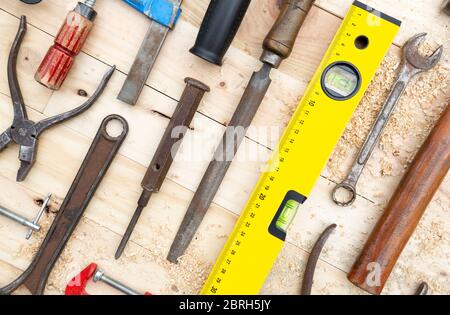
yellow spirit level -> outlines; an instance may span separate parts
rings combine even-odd
[[[301,204],[306,200],[353,113],[395,37],[400,27],[401,22],[355,0],[321,63],[280,141],[278,148],[270,160],[212,271],[203,289],[201,294],[258,294],[284,243],[287,230]]]

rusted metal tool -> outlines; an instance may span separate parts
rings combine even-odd
[[[291,53],[299,31],[313,3],[313,0],[290,0],[285,2],[278,18],[270,32],[265,39],[263,45],[264,50],[260,59],[263,63],[261,70],[254,73],[229,124],[221,142],[218,147],[214,159],[210,164],[193,198],[170,250],[168,257],[169,261],[176,263],[178,258],[185,252],[195,234],[214,198],[240,145],[245,135],[245,131],[250,125],[271,83],[270,73],[273,68],[278,68],[284,59],[288,57]]]
[[[429,287],[427,283],[426,282],[422,282],[419,286],[415,293],[415,295],[428,295]]]
[[[324,230],[324,231],[318,239],[315,244],[308,259],[303,278],[302,282],[301,295],[311,295],[312,287],[314,283],[314,277],[317,264],[320,258],[321,253],[325,245],[330,236],[338,226],[336,224],[332,224]],[[426,282],[422,282],[416,291],[414,295],[428,295],[428,285]]]
[[[118,99],[130,105],[135,105],[150,74],[169,31],[174,28],[181,13],[181,6],[182,0],[122,0],[151,19],[151,23],[136,57],[125,82],[118,96]]]
[[[83,270],[83,271],[71,280],[67,286],[65,291],[65,295],[84,295],[82,296],[90,295],[86,290],[88,283],[91,279],[95,282],[103,282],[112,287],[127,295],[152,295],[151,293],[147,292],[144,294],[142,294],[132,289],[118,281],[111,278],[106,275],[102,270],[98,269],[98,264],[92,263]]]
[[[89,203],[96,191],[125,138],[128,132],[128,125],[125,119],[117,115],[110,115],[104,119],[94,140],[76,176],[68,193],[61,206],[59,211],[42,244],[31,264],[28,268],[19,278],[0,290],[0,295],[10,294],[23,285],[34,295],[40,295],[44,293],[46,283],[49,275],[53,267],[71,236]],[[107,128],[108,124],[113,121],[119,121],[123,129],[121,134],[118,137],[108,134]]]
[[[350,271],[348,278],[355,285],[372,294],[380,294],[402,251],[413,233],[432,198],[447,174],[450,166],[450,104],[419,151],[406,174],[403,178],[380,219],[371,234],[362,252]]]
[[[395,108],[402,96],[412,78],[423,72],[428,71],[435,67],[441,58],[443,51],[442,45],[429,57],[423,57],[419,52],[419,46],[426,36],[426,32],[414,36],[406,42],[403,48],[403,58],[399,76],[386,102],[383,106],[377,119],[356,160],[353,165],[349,174],[345,180],[334,188],[332,195],[333,200],[337,205],[346,207],[352,205],[356,199],[357,194],[356,190],[356,186],[364,168],[368,161],[381,135]],[[342,200],[338,196],[340,189],[347,190],[349,198]]]
[[[0,215],[4,216],[24,226],[29,228],[25,238],[30,239],[33,233],[33,232],[37,232],[41,230],[41,225],[40,227],[39,222],[47,207],[50,201],[52,194],[49,193],[43,202],[39,211],[33,221],[31,221],[10,210],[0,206]]]
[[[35,75],[35,80],[45,86],[53,90],[58,90],[64,82],[75,61],[75,57],[79,54],[86,41],[94,23],[97,13],[94,9],[96,0],[85,0],[84,3],[80,2],[76,5],[75,9],[69,12],[55,38],[53,47],[51,46],[43,59]]]
[[[303,279],[301,291],[301,295],[311,295],[312,286],[313,286],[315,270],[322,251],[328,239],[333,232],[337,228],[337,224],[333,224],[328,227],[325,230],[321,235],[315,244],[312,250],[308,260]]]
[[[79,115],[91,107],[101,95],[114,72],[115,67],[112,67],[105,75],[102,81],[97,89],[89,99],[82,105],[70,111],[48,118],[36,123],[28,119],[27,113],[17,76],[17,57],[21,44],[26,32],[26,17],[22,15],[19,30],[11,48],[7,68],[10,91],[14,110],[14,116],[12,126],[0,135],[0,152],[8,146],[12,141],[20,146],[19,153],[20,167],[17,174],[17,181],[23,181],[29,173],[35,162],[37,152],[39,136],[46,130],[56,125]]]
[[[116,253],[115,258],[119,259],[123,253],[131,235],[143,210],[148,204],[153,193],[158,193],[172,164],[173,159],[190,124],[205,93],[210,91],[210,88],[201,82],[191,78],[185,78],[186,87],[172,118],[170,121],[152,161],[149,166],[146,174],[141,184],[143,191],[141,196],[138,202],[138,206],[131,221],[119,246]]]
[[[446,14],[450,15],[450,0],[444,0],[442,5],[442,9]]]

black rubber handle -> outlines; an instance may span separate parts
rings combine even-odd
[[[251,0],[211,0],[209,7],[204,18],[194,47],[190,51],[190,52],[207,61],[218,65],[222,65],[222,60],[233,40],[239,28],[249,6]]]

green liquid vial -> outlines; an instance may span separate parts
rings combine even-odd
[[[276,227],[280,230],[286,233],[296,214],[300,205],[299,201],[293,200],[288,200],[285,205],[276,223]]]

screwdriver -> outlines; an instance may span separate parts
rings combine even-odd
[[[172,164],[174,156],[178,150],[180,142],[183,138],[192,120],[205,93],[209,92],[210,88],[201,82],[191,78],[185,78],[186,87],[182,96],[165,132],[157,150],[141,184],[143,191],[139,200],[137,208],[116,253],[115,258],[119,259],[123,253],[132,233],[143,210],[148,204],[153,193],[158,193]]]
[[[93,26],[94,21],[98,13],[93,9],[97,0],[85,0],[84,4],[79,1],[74,10],[69,12],[64,22],[55,38],[53,47],[51,46],[40,65],[35,75],[35,80],[45,86],[53,90],[58,90],[65,80],[77,56],[81,50]]]
[[[300,29],[313,3],[313,0],[286,0],[276,21],[263,43],[263,52],[260,59],[263,64],[261,70],[253,74],[247,87],[214,156],[192,200],[169,252],[167,259],[173,263],[177,263],[179,257],[185,252],[201,223],[217,192],[245,135],[245,132],[234,132],[238,130],[246,130],[250,125],[271,83],[270,73],[273,68],[278,68],[281,64],[291,53]],[[230,134],[235,136],[231,140]]]

